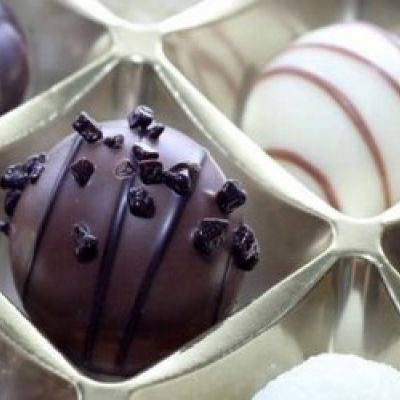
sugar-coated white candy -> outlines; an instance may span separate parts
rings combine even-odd
[[[381,363],[370,361],[351,355],[329,354],[323,354],[311,358],[300,365],[279,376],[254,396],[252,400],[371,400],[392,400],[400,397],[400,372],[389,366]]]
[[[305,35],[276,57],[267,65],[249,95],[243,115],[242,128],[273,157],[305,184],[335,207],[352,216],[361,217],[376,215],[400,199],[400,41],[395,35],[371,24],[358,22],[334,25],[320,29]]]

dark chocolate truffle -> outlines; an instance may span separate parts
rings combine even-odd
[[[0,114],[4,113],[17,106],[22,100],[28,84],[29,78],[29,69],[27,51],[27,45],[25,37],[19,25],[11,11],[3,2],[0,2]]]
[[[42,173],[34,184],[26,179],[18,191],[9,220],[3,223],[9,236],[12,262],[16,284],[28,314],[37,327],[65,354],[79,366],[90,372],[122,376],[132,375],[166,356],[222,319],[231,311],[244,269],[242,265],[258,259],[258,245],[253,233],[246,233],[246,244],[241,243],[236,232],[250,229],[242,223],[239,207],[225,212],[217,198],[226,185],[226,179],[207,150],[173,128],[165,127],[159,135],[152,135],[152,110],[141,107],[129,120],[99,123],[89,120],[103,140],[87,141],[81,131],[70,135],[40,160],[45,164]],[[123,135],[117,147],[107,145],[116,135]],[[12,169],[5,171],[5,181],[10,181]]]

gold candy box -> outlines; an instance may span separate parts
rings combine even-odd
[[[102,400],[211,399],[248,400],[265,383],[311,356],[323,352],[352,353],[400,367],[400,284],[397,222],[400,218],[400,208],[395,206],[376,217],[365,219],[350,218],[328,206],[275,163],[237,127],[249,89],[264,63],[302,33],[334,22],[361,18],[375,23],[391,31],[399,31],[400,5],[390,0],[302,0],[205,0],[182,12],[158,22],[144,25],[131,22],[118,15],[129,15],[129,2],[89,0],[39,0],[32,2],[8,0],[28,34],[32,69],[32,79],[28,99],[22,106],[0,118],[0,169],[30,154],[47,149],[71,131],[70,122],[82,108],[102,120],[123,118],[137,103],[151,104],[159,119],[187,133],[207,147],[229,176],[240,179],[245,185],[251,199],[246,208],[246,219],[256,231],[262,251],[262,259],[255,271],[248,275],[240,295],[236,313],[212,330],[148,370],[128,380],[105,383],[88,378],[66,360],[31,324],[22,313],[12,282],[6,239],[0,238],[1,265],[0,326],[1,345],[0,376],[0,399]]]

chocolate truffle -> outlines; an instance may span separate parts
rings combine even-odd
[[[29,78],[29,69],[27,51],[27,45],[25,36],[10,9],[2,2],[0,2],[0,115],[17,106],[22,100],[28,84]]]
[[[243,130],[285,168],[334,207],[353,217],[368,217],[378,214],[400,200],[400,174],[397,167],[400,138],[396,127],[400,124],[400,41],[398,36],[375,25],[359,22],[352,22],[325,27],[308,33],[296,40],[268,63],[260,74],[247,100],[242,123]]]
[[[9,220],[3,223],[2,232],[10,237],[10,251],[16,284],[28,315],[40,330],[65,354],[79,366],[90,372],[122,376],[131,375],[149,366],[174,351],[223,318],[231,311],[243,272],[254,267],[259,257],[258,243],[251,229],[241,221],[240,208],[246,200],[246,194],[238,182],[226,179],[213,159],[205,149],[178,131],[154,121],[153,112],[143,105],[132,111],[127,120],[98,123],[82,112],[73,124],[75,131],[47,154],[30,157],[23,163],[11,166],[4,172],[0,184],[7,191]]]

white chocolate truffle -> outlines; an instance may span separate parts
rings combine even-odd
[[[400,42],[395,35],[373,25],[364,23],[348,23],[330,26],[304,35],[268,64],[251,91],[243,114],[242,127],[257,143],[308,187],[344,213],[357,217],[364,217],[376,215],[400,199]]]
[[[353,400],[390,400],[400,398],[400,372],[387,365],[367,360],[351,355],[329,354],[323,354],[311,358],[300,365],[281,375],[256,394],[252,400],[336,400],[340,399]]]

